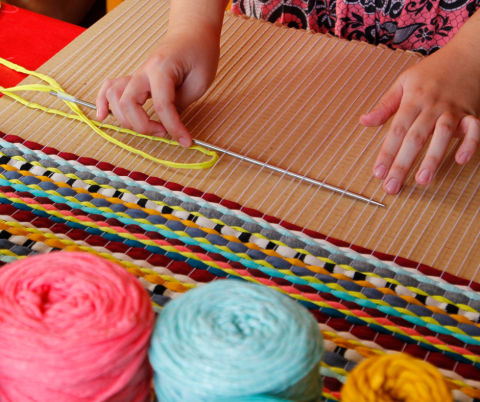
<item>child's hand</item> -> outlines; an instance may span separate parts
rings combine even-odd
[[[430,184],[443,159],[450,141],[454,137],[464,138],[456,154],[456,161],[460,164],[466,164],[476,151],[480,141],[480,121],[476,118],[480,116],[480,65],[476,62],[469,60],[467,54],[476,51],[470,47],[464,50],[449,43],[446,47],[421,61],[403,73],[371,112],[361,117],[361,124],[368,126],[378,126],[384,124],[392,115],[396,113],[373,169],[375,178],[385,179],[383,186],[386,192],[392,194],[398,193],[407,175],[424,144],[433,132],[433,137],[426,154],[416,175],[417,183],[423,185]]]
[[[97,119],[102,120],[107,118],[109,107],[122,126],[149,135],[164,136],[166,131],[184,147],[190,146],[192,142],[190,134],[180,119],[179,113],[203,95],[214,79],[216,73],[219,57],[219,42],[217,33],[210,35],[204,30],[201,35],[184,33],[167,34],[158,47],[135,73],[129,76],[108,80],[102,85],[96,101],[97,109]],[[142,106],[150,97],[153,101],[153,105],[161,123],[151,120]]]

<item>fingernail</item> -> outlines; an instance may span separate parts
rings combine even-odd
[[[98,120],[98,109],[96,112],[95,120]]]
[[[429,184],[431,180],[431,173],[429,169],[425,169],[420,173],[419,178],[419,179],[422,183],[426,184]]]
[[[461,164],[465,164],[469,159],[470,155],[468,152],[464,152],[460,157],[459,159]]]
[[[186,148],[190,146],[190,142],[187,138],[181,137],[179,140],[180,145],[181,145]]]
[[[377,167],[374,172],[376,178],[380,179],[384,179],[386,174],[386,170],[385,166],[381,165]]]
[[[160,131],[155,133],[154,132],[153,136],[161,137],[165,137],[166,133],[165,131]]]
[[[389,180],[386,185],[386,188],[388,192],[393,194],[397,193],[399,185],[397,180],[393,178]]]

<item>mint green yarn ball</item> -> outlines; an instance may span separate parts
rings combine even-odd
[[[320,361],[324,352],[322,335],[315,319],[304,307],[287,296],[268,287],[237,280],[221,280],[192,290],[167,304],[157,320],[151,342],[150,359],[154,372],[156,393],[160,402],[230,402],[230,398],[240,398],[235,402],[271,402],[284,400],[294,402],[320,402],[322,392],[322,381],[320,375]]]

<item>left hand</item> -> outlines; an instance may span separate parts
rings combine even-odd
[[[468,53],[475,50],[470,48],[465,50],[449,44],[446,47],[427,57],[404,72],[382,98],[374,109],[360,118],[360,122],[365,126],[374,127],[384,124],[392,115],[396,114],[394,118],[373,168],[374,176],[379,179],[384,179],[383,188],[389,195],[398,193],[418,155],[432,133],[433,137],[426,154],[416,175],[416,182],[421,185],[430,184],[443,159],[451,139],[455,137],[464,138],[456,154],[456,161],[460,164],[465,164],[471,159],[478,147],[480,139],[480,65],[468,59]]]

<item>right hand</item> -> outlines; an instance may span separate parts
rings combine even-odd
[[[204,32],[196,34],[182,33],[168,33],[155,50],[140,67],[132,75],[105,81],[100,90],[96,100],[97,112],[97,119],[101,121],[107,117],[110,109],[122,126],[143,134],[163,137],[167,132],[184,147],[189,147],[193,143],[190,134],[185,126],[181,121],[179,113],[203,95],[215,78],[219,57],[219,39],[217,35]],[[161,122],[151,120],[142,106],[151,97],[154,109]]]

